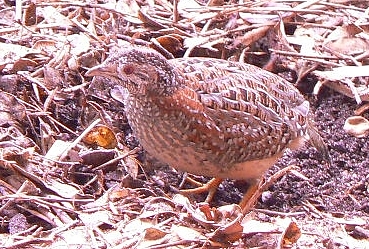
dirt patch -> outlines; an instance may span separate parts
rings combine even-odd
[[[352,116],[354,111],[358,106],[353,100],[338,94],[330,91],[326,91],[317,102],[314,117],[317,125],[329,147],[332,161],[330,166],[321,162],[320,157],[314,149],[308,148],[288,153],[270,170],[273,172],[279,168],[287,165],[294,164],[300,167],[300,172],[310,180],[302,181],[301,178],[288,175],[278,182],[270,189],[271,193],[267,203],[259,204],[263,207],[274,208],[280,211],[290,211],[296,209],[304,201],[309,200],[318,204],[320,210],[328,212],[359,213],[364,215],[368,215],[368,190],[367,192],[369,169],[368,167],[369,163],[368,156],[369,147],[366,138],[356,138],[348,134],[342,129],[346,118]]]

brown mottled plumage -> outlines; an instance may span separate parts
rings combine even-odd
[[[223,178],[257,180],[269,169],[282,154],[285,148],[298,148],[309,135],[313,139],[312,144],[327,156],[327,150],[321,138],[309,121],[309,104],[293,85],[280,77],[252,65],[211,58],[185,58],[168,60],[152,49],[139,47],[127,47],[114,50],[103,64],[90,69],[86,75],[108,77],[127,89],[129,93],[125,103],[125,110],[130,124],[136,137],[147,151],[162,161],[178,169],[200,175]]]

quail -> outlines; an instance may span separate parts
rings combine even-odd
[[[309,103],[291,83],[274,74],[252,65],[219,59],[198,57],[167,59],[158,52],[147,47],[130,46],[115,48],[103,63],[88,70],[85,76],[102,76],[110,79],[127,90],[128,94],[125,100],[125,110],[130,126],[143,148],[159,160],[179,170],[198,175],[214,177],[213,183],[219,184],[221,178],[248,180],[255,189],[266,171],[270,168],[283,153],[286,148],[296,149],[302,146],[306,140],[310,139],[311,144],[319,150],[325,158],[329,157],[327,148],[310,119]]]

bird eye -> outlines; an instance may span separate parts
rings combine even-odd
[[[126,65],[123,67],[123,71],[126,75],[130,75],[131,74],[135,71],[135,67],[132,65],[128,65],[130,64]]]

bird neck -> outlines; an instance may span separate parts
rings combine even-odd
[[[178,92],[182,89],[183,89],[183,81],[184,83],[183,77],[180,76],[173,71],[170,72],[160,73],[159,78],[149,83],[146,87],[146,91],[144,94],[154,99],[157,98],[162,98],[169,97],[176,94]]]

